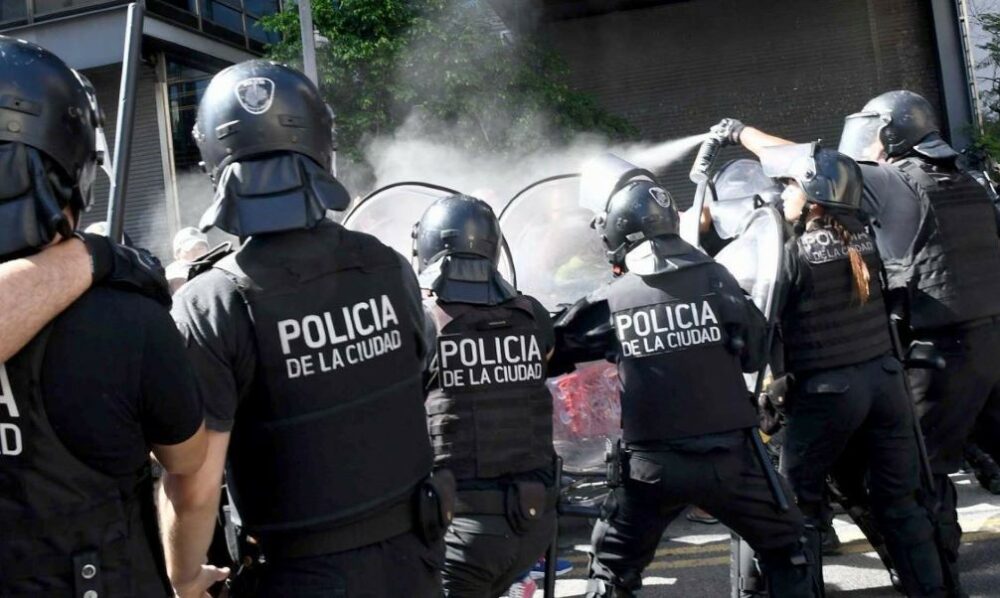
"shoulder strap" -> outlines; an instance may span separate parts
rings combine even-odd
[[[932,175],[925,170],[923,162],[915,158],[908,158],[895,163],[898,169],[905,179],[919,189],[925,191],[937,187],[938,183]]]

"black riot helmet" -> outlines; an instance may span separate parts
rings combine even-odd
[[[663,188],[653,181],[651,174],[646,177],[636,178],[620,183],[608,201],[605,211],[596,218],[594,224],[601,236],[606,249],[609,262],[617,268],[623,267],[627,253],[643,242],[657,237],[678,236],[680,219],[674,202],[670,194]]]
[[[857,160],[876,161],[882,151],[887,158],[903,157],[915,153],[928,158],[942,160],[953,159],[959,155],[942,139],[938,122],[933,108],[925,98],[911,91],[899,90],[885,93],[869,101],[859,112],[846,117],[839,150]]]
[[[103,122],[91,84],[52,53],[32,43],[0,35],[0,142],[20,143],[35,149],[60,168],[66,180],[74,188],[72,209],[79,211],[88,208],[92,198],[92,187],[101,158],[97,146],[97,133]]]
[[[817,204],[833,210],[856,211],[860,209],[862,196],[862,176],[860,168],[852,158],[838,151],[822,148],[818,142],[812,143],[782,145],[764,148],[760,156],[761,164],[766,175],[776,179],[790,179],[798,182],[805,194],[808,202]]]
[[[435,201],[425,212],[413,229],[414,253],[418,260],[418,269],[421,273],[431,264],[445,256],[456,255],[477,256],[490,261],[494,266],[498,265],[502,244],[502,234],[499,222],[491,207],[484,201],[467,195],[455,194]]]
[[[200,103],[193,133],[206,170],[216,183],[222,170],[230,163],[282,151],[304,154],[325,169],[330,169],[334,149],[332,112],[322,99],[316,86],[302,73],[289,67],[265,60],[252,60],[231,66],[217,74],[208,86]]]

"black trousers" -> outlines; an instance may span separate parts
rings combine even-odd
[[[849,478],[842,471],[848,467],[856,473],[855,480],[867,475],[868,489],[872,510],[903,583],[910,595],[927,596],[944,595],[944,583],[930,512],[918,503],[917,492],[920,485],[919,458],[913,420],[904,383],[902,366],[895,358],[885,356],[859,364],[800,375],[786,400],[786,434],[782,457],[782,470],[786,473],[808,524],[820,528],[826,507],[824,497],[827,476],[836,472],[839,479]]]
[[[803,528],[802,515],[794,505],[788,512],[782,513],[776,508],[767,480],[749,445],[745,444],[736,447],[701,453],[673,451],[633,451],[629,459],[628,474],[622,487],[615,490],[605,505],[605,515],[596,525],[592,535],[593,556],[590,576],[631,591],[641,588],[641,574],[654,558],[656,549],[667,526],[691,503],[706,510],[745,539],[766,560],[769,554],[784,559],[800,551]]]
[[[915,342],[930,343],[947,362],[943,370],[911,370],[909,374],[916,408],[935,479],[935,519],[939,530],[940,542],[947,558],[946,571],[957,586],[957,561],[962,532],[957,515],[957,491],[947,475],[958,470],[962,461],[965,441],[972,435],[981,448],[996,458],[1000,457],[1000,370],[997,360],[1000,355],[1000,319],[995,318],[975,326],[915,333]]]
[[[942,370],[917,369],[909,372],[917,412],[920,422],[934,474],[950,474],[958,470],[962,463],[965,440],[975,431],[974,438],[981,448],[996,457],[1000,456],[1000,355],[1000,321],[963,330],[953,329],[941,331],[916,333],[915,340],[932,344],[939,354],[946,359],[946,367]]]
[[[288,559],[270,559],[264,568],[256,596],[271,598],[397,598],[403,596],[418,598],[438,598],[442,594],[440,575],[444,553],[443,541],[429,547],[415,533],[407,533],[367,546],[342,552],[318,556]]]
[[[530,523],[523,533],[515,532],[504,515],[487,515],[473,514],[456,516],[445,537],[446,547],[445,565],[442,573],[445,597],[454,598],[494,598],[503,595],[511,584],[527,572],[546,551],[552,541],[557,514],[553,508],[537,521]]]

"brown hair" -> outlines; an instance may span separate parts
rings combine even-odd
[[[819,217],[819,222],[829,227],[840,238],[848,252],[854,285],[854,291],[862,306],[870,300],[870,288],[871,276],[867,265],[858,247],[853,244],[854,234],[838,219],[834,215],[827,213]]]

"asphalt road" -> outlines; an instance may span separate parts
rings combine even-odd
[[[681,516],[668,530],[653,562],[645,572],[643,597],[726,598],[729,594],[729,532],[724,526],[690,523]],[[961,556],[963,583],[967,592],[974,597],[1000,596],[1000,498],[982,490],[972,477],[960,474],[953,477],[959,487],[960,521],[964,531]],[[843,543],[841,555],[824,557],[824,572],[828,596],[857,598],[897,597],[881,564],[857,528],[845,516],[839,516],[834,524]],[[558,580],[556,594],[560,597],[584,596],[588,534],[586,526],[580,525],[564,535],[563,557],[573,562],[574,569]],[[540,588],[534,598],[543,597]]]

